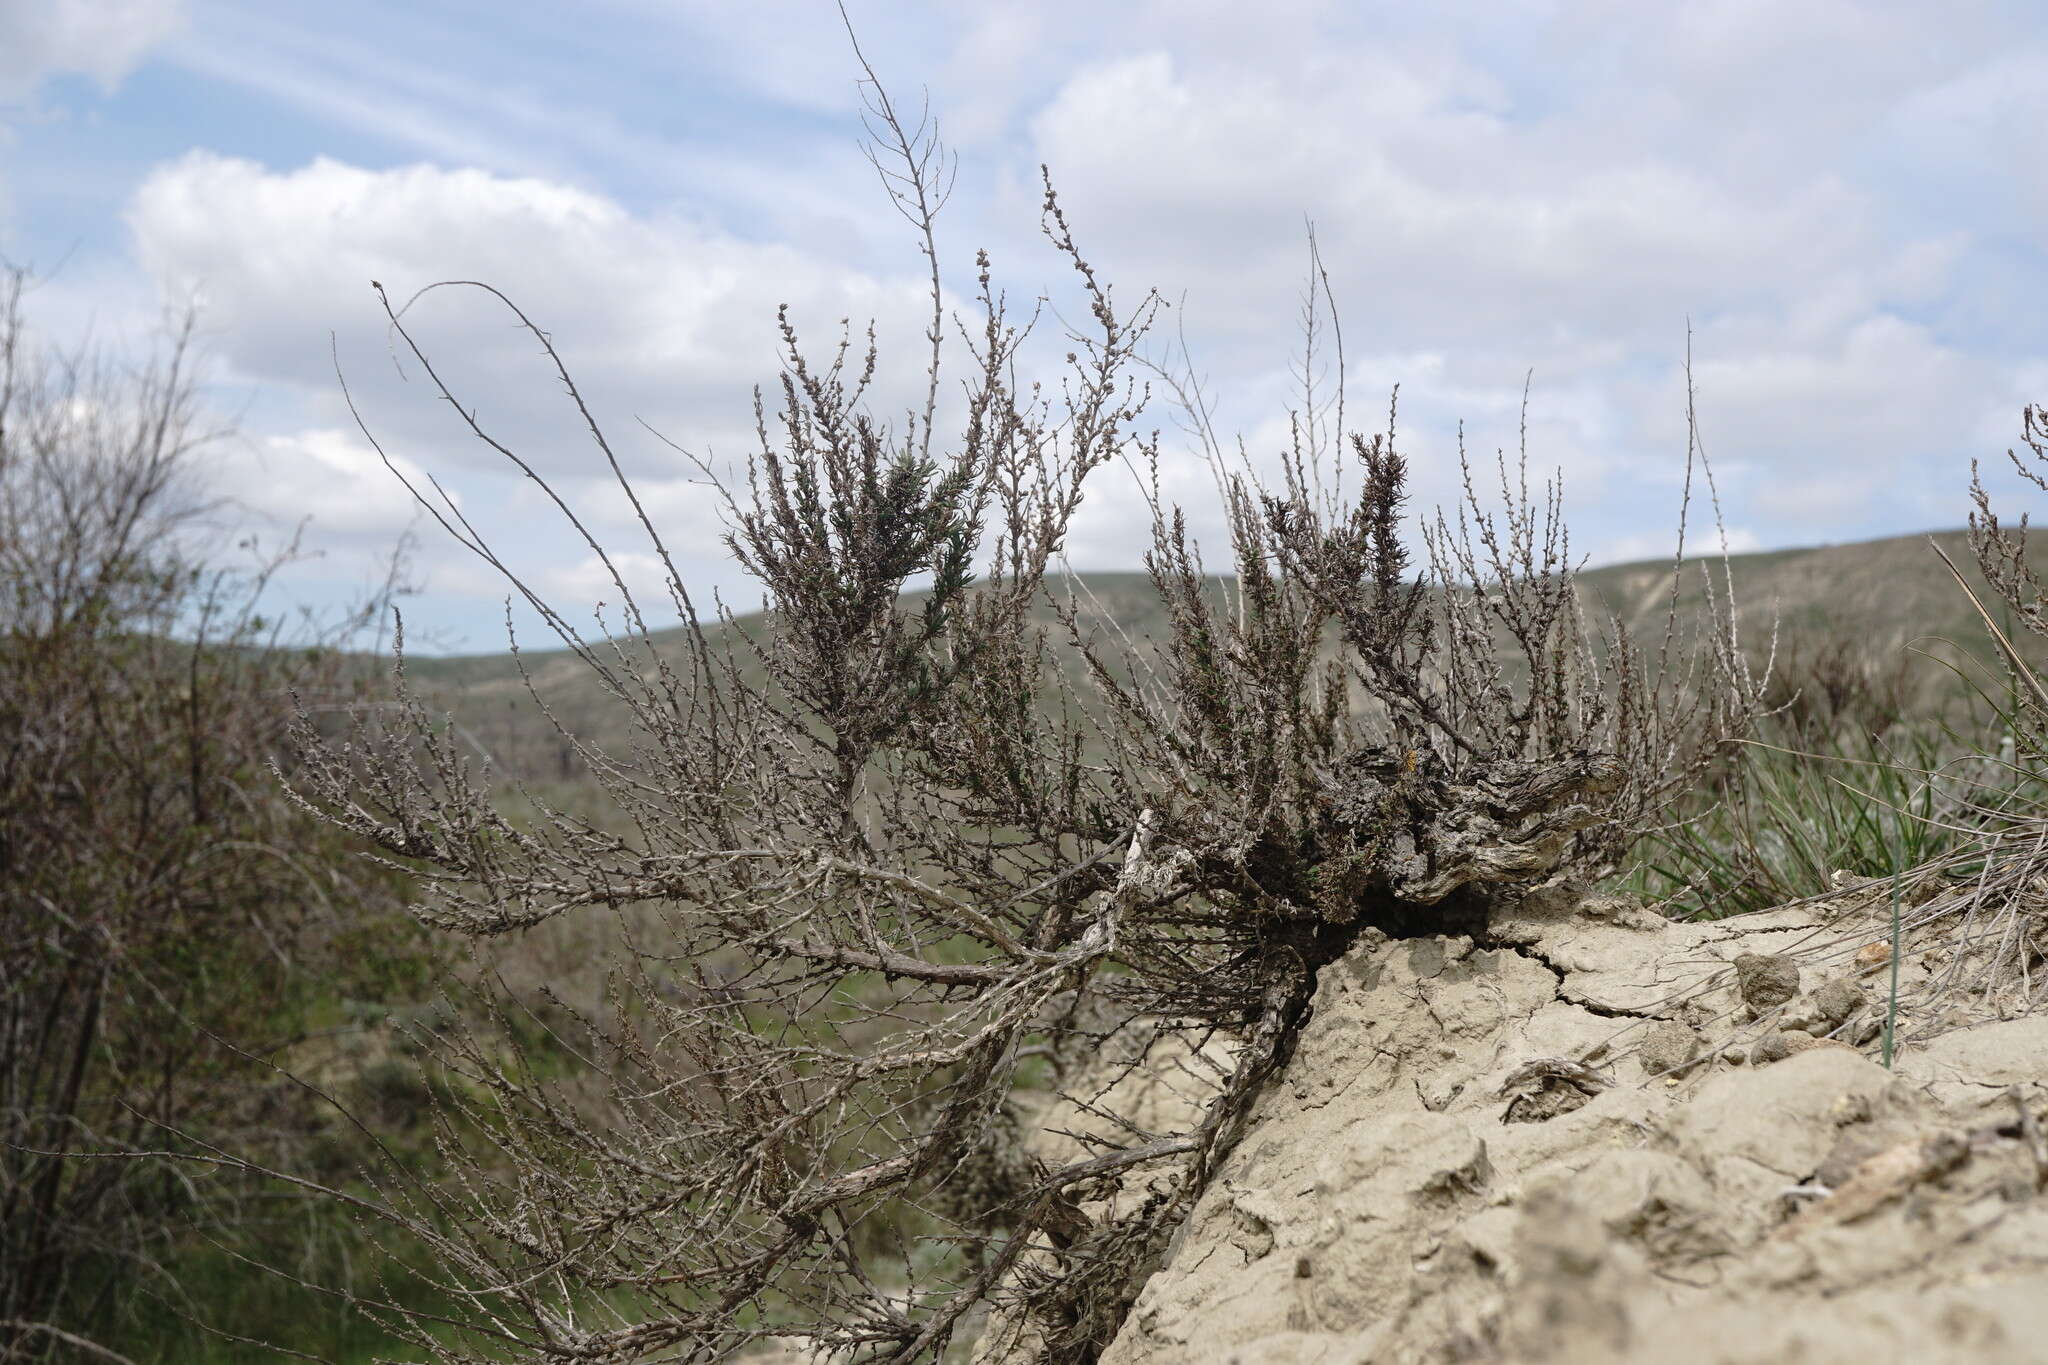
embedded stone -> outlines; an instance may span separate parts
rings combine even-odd
[[[1678,1072],[1692,1062],[1699,1052],[1700,1038],[1694,1030],[1678,1020],[1660,1020],[1649,1027],[1639,1047],[1639,1060],[1645,1072],[1652,1076]]]
[[[1754,1014],[1760,1014],[1783,1005],[1799,994],[1800,974],[1797,963],[1788,956],[1780,954],[1743,954],[1735,959],[1739,993]]]

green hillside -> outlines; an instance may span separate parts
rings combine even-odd
[[[1832,648],[1850,650],[1872,667],[1900,666],[1922,689],[1943,689],[1952,677],[1931,660],[1905,657],[1909,647],[1940,649],[1942,640],[1977,658],[1990,659],[1992,643],[1985,626],[1928,542],[1939,542],[1989,603],[1963,531],[1952,530],[1847,544],[1736,555],[1688,559],[1679,578],[1678,608],[1682,619],[1699,612],[1706,602],[1709,577],[1718,596],[1731,580],[1745,646],[1759,654],[1770,646],[1774,621],[1780,657],[1803,661]],[[536,779],[572,776],[566,745],[536,712],[520,667],[566,729],[609,746],[626,741],[619,712],[590,671],[569,650],[524,648],[517,658],[508,652],[408,660],[409,671],[438,704],[452,712],[477,747],[491,754],[504,771]],[[1662,632],[1671,597],[1671,563],[1664,559],[1585,570],[1578,579],[1591,613],[1615,616],[1642,640]],[[1078,581],[1084,620],[1099,630],[1115,625],[1140,642],[1162,629],[1165,616],[1143,573],[1091,573]],[[648,643],[671,659],[679,655],[684,630],[680,626],[653,632]],[[752,614],[733,623],[741,632],[759,632],[763,618]]]
[[[1992,644],[1981,620],[1929,543],[1936,542],[1965,573],[1974,588],[1990,602],[1963,530],[1951,530],[1837,545],[1732,555],[1727,562],[1742,625],[1752,639],[1767,635],[1774,617],[1783,640],[1808,642],[1833,636],[1855,640],[1877,655],[1888,656],[1924,637],[1943,637],[1976,654]],[[1610,566],[1582,573],[1581,587],[1638,631],[1662,620],[1670,589],[1669,560]],[[1721,579],[1720,560],[1689,560],[1681,581],[1681,609],[1697,610],[1704,598],[1703,570],[1711,570],[1718,590]]]

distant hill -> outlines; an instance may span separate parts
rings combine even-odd
[[[1703,569],[1711,573],[1717,595],[1731,578],[1745,646],[1759,652],[1768,645],[1775,616],[1780,652],[1806,656],[1842,641],[1882,664],[1917,642],[1923,649],[1942,639],[1979,658],[1991,658],[1990,634],[1928,543],[1939,542],[1996,613],[1996,601],[1986,592],[1963,530],[1950,530],[1848,544],[1737,555],[1687,559],[1681,575],[1678,607],[1683,618],[1699,611],[1707,599]],[[615,708],[590,672],[568,650],[523,650],[517,661],[507,652],[407,661],[411,675],[508,768],[531,776],[570,775],[560,740],[537,714],[518,671],[521,662],[559,720],[573,732],[611,745],[623,739]],[[1661,632],[1671,597],[1670,560],[1615,565],[1583,571],[1577,578],[1591,612],[1616,615],[1640,640]],[[1165,615],[1143,573],[1090,573],[1081,582],[1093,603],[1085,616],[1142,640],[1162,629]],[[653,647],[672,658],[679,652],[684,630],[676,627],[652,633]],[[1938,685],[1946,680],[1932,661],[1915,659],[1908,665]],[[741,631],[757,631],[763,621],[752,615],[736,622]]]
[[[1726,561],[1743,625],[1752,634],[1767,632],[1775,613],[1781,638],[1789,642],[1836,636],[1854,639],[1878,654],[1891,654],[1922,637],[1944,637],[1974,653],[1990,648],[1989,632],[1928,542],[1938,543],[1995,613],[1998,604],[1988,593],[1963,530],[1947,530],[1847,544],[1733,555]],[[1637,630],[1661,621],[1668,602],[1670,560],[1609,566],[1580,573],[1580,586]],[[1711,569],[1717,585],[1721,582],[1720,559],[1688,559],[1681,583],[1681,610],[1696,609],[1703,603],[1701,569]]]

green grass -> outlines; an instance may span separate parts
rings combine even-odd
[[[345,1365],[385,1360],[407,1362],[426,1359],[337,1294],[320,1294],[259,1267],[268,1266],[314,1283],[371,1296],[379,1293],[374,1263],[382,1259],[364,1244],[364,1231],[335,1204],[289,1197],[266,1216],[246,1218],[210,1236],[194,1232],[163,1259],[164,1283],[148,1285],[98,1340],[133,1361],[161,1365],[272,1365],[281,1358],[272,1346]],[[413,1278],[393,1276],[390,1286],[410,1307],[433,1311],[442,1301]],[[392,1247],[404,1260],[425,1264],[417,1248]]]
[[[1996,713],[1980,710],[1966,725],[1928,719],[1903,721],[1877,734],[1847,725],[1822,733],[1767,722],[1759,738],[1747,743],[1638,845],[1624,879],[1628,888],[1689,917],[1712,918],[1767,909],[1831,890],[1839,871],[1859,880],[1881,878],[1952,855],[1965,857],[1978,847],[1986,830],[2040,808],[2048,798],[2048,782],[1996,758],[2003,732]],[[1970,869],[1966,861],[1953,869],[1958,876]]]

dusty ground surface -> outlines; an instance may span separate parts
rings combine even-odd
[[[1344,1365],[1351,1362],[2048,1362],[2048,1153],[2039,1127],[2048,1098],[2048,1018],[1907,1020],[1893,1071],[1874,1060],[1890,972],[1882,922],[1800,909],[1701,925],[1676,925],[1622,902],[1596,901],[1510,917],[1478,944],[1463,938],[1366,941],[1326,971],[1296,1057],[1141,1296],[1104,1365]],[[1941,965],[1924,953],[1907,965],[1908,987]]]

